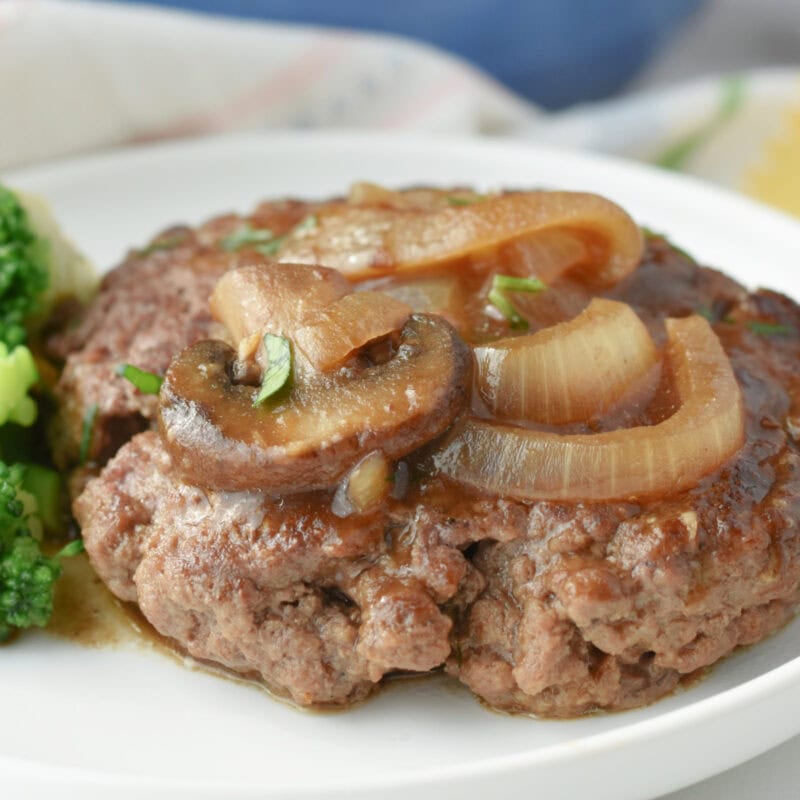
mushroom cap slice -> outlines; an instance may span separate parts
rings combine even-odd
[[[161,434],[178,472],[193,484],[221,490],[257,489],[278,495],[334,486],[368,451],[379,449],[389,459],[399,459],[444,432],[466,404],[472,368],[471,352],[447,321],[434,316],[412,315],[402,330],[396,353],[384,363],[357,370],[348,369],[294,386],[283,398],[254,408],[253,403],[257,387],[232,383],[231,366],[237,353],[222,341],[204,341],[187,348],[171,363],[161,389],[159,420]]]

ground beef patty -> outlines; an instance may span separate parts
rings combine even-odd
[[[138,602],[149,622],[193,656],[261,677],[268,686],[302,704],[345,704],[364,697],[386,673],[398,670],[427,671],[442,665],[494,707],[555,716],[573,715],[597,708],[618,709],[644,704],[670,691],[682,676],[714,662],[738,645],[757,641],[786,620],[800,597],[800,473],[797,440],[800,436],[800,312],[793,302],[771,292],[751,295],[719,273],[699,268],[660,239],[654,239],[641,267],[608,295],[629,302],[662,340],[661,319],[700,310],[710,317],[736,372],[747,408],[747,443],[734,459],[689,492],[647,505],[530,503],[485,496],[425,472],[425,453],[409,460],[416,480],[403,500],[390,500],[372,514],[339,519],[330,512],[332,493],[322,492],[274,500],[259,493],[200,490],[177,479],[157,432],[140,433],[124,446],[75,501],[74,509],[95,569],[120,598]],[[114,357],[131,362],[122,348]],[[772,329],[754,324],[771,319]]]
[[[272,689],[302,704],[340,704],[362,699],[385,673],[396,670],[427,671],[443,663],[448,654],[451,619],[440,610],[472,570],[458,548],[444,546],[436,539],[382,513],[342,520],[330,513],[330,495],[313,495],[277,501],[268,499],[258,492],[224,493],[198,489],[176,481],[158,433],[148,431],[133,438],[88,486],[74,506],[92,562],[102,579],[121,599],[135,601],[155,628],[198,658],[215,662],[241,673],[258,675]]]

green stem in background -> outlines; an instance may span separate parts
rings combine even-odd
[[[62,479],[60,474],[56,471],[37,464],[26,464],[21,487],[36,499],[39,516],[46,531],[54,533],[60,532],[63,526],[62,487]]]
[[[78,461],[81,466],[85,465],[90,452],[94,428],[94,424],[98,411],[98,404],[92,404],[86,410],[83,421],[82,432],[79,450],[79,457]]]
[[[721,96],[719,106],[714,116],[696,130],[668,147],[661,155],[654,159],[654,163],[663,168],[676,171],[684,169],[687,163],[697,150],[721,129],[735,114],[740,108],[743,102],[745,94],[745,80],[740,76],[731,76],[721,82]]]

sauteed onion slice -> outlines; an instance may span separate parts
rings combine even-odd
[[[505,339],[475,349],[478,390],[492,413],[503,419],[528,420],[551,424],[561,424],[601,415],[636,390],[643,391],[645,383],[653,385],[658,376],[656,349],[646,328],[631,307],[621,302],[596,298],[577,317],[533,334]]]
[[[709,323],[698,315],[667,320],[668,356],[680,402],[677,412],[659,424],[588,435],[562,435],[470,419],[456,430],[434,457],[437,467],[450,477],[489,492],[525,499],[588,500],[629,500],[660,497],[690,488],[736,453],[744,441],[744,413],[741,393],[730,363]]]
[[[316,226],[289,235],[279,254],[280,261],[321,264],[338,269],[352,281],[400,272],[411,272],[467,262],[485,265],[486,269],[511,274],[535,275],[548,282],[571,270],[593,285],[613,285],[632,271],[641,259],[643,244],[641,231],[624,210],[605,198],[589,193],[539,191],[494,196],[464,205],[404,210],[377,205],[334,204],[318,212]]]

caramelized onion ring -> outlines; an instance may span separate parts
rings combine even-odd
[[[636,390],[643,391],[645,382],[653,385],[657,377],[657,352],[648,331],[631,307],[624,303],[596,298],[575,318],[530,335],[501,340],[475,349],[478,390],[491,411],[499,418],[536,421],[551,424],[561,424],[600,415]]]
[[[169,366],[160,393],[159,424],[163,439],[178,472],[192,484],[223,490],[259,489],[279,495],[333,486],[369,451],[377,448],[390,460],[398,459],[444,432],[465,404],[471,368],[471,353],[448,323],[438,317],[412,316],[402,331],[397,352],[388,362],[354,373],[294,386],[285,401],[275,406],[252,406],[257,388],[232,383],[229,370],[236,353],[221,341],[204,341],[185,349]]]
[[[605,198],[589,193],[542,191],[495,196],[467,205],[437,209],[401,210],[379,206],[332,205],[317,214],[317,226],[290,235],[280,251],[280,261],[322,264],[338,269],[352,281],[399,272],[409,272],[476,261],[495,271],[538,276],[548,283],[567,271],[575,271],[593,285],[613,285],[631,272],[640,261],[643,247],[642,232],[623,209]]]
[[[525,499],[588,500],[627,500],[658,497],[690,488],[704,476],[717,469],[740,448],[744,440],[744,414],[742,397],[728,358],[707,321],[699,316],[666,320],[669,358],[680,403],[679,410],[660,424],[589,435],[562,435],[470,420],[458,429],[434,458],[439,470],[455,479],[493,493]]]

